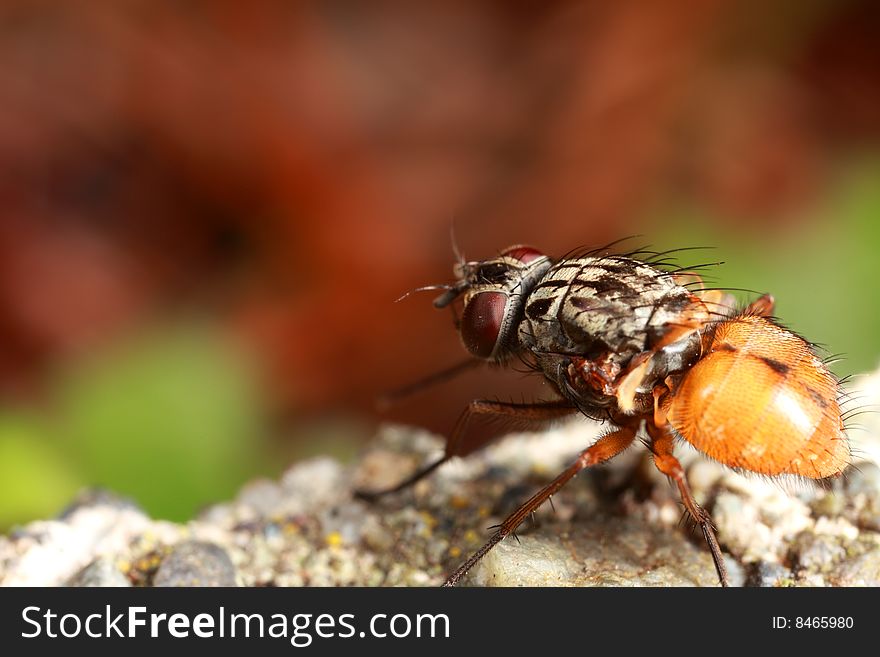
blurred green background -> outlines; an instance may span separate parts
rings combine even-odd
[[[58,513],[83,488],[100,486],[131,497],[154,516],[184,521],[209,503],[226,500],[249,478],[276,476],[295,460],[319,454],[351,459],[381,420],[410,422],[444,433],[470,398],[526,395],[537,384],[515,373],[474,372],[380,414],[373,402],[378,394],[461,360],[463,353],[449,316],[432,310],[429,295],[392,303],[406,290],[451,279],[450,228],[468,257],[481,259],[513,243],[530,243],[553,255],[631,235],[658,249],[709,245],[711,250],[681,253],[681,264],[724,261],[705,275],[712,284],[773,293],[783,323],[845,359],[833,366],[840,376],[874,369],[880,361],[880,306],[876,289],[880,266],[880,7],[872,1],[607,3],[560,0],[548,3],[355,1],[174,3],[9,1],[0,4],[0,386],[0,530]]]

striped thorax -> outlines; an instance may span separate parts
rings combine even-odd
[[[635,259],[616,255],[592,255],[562,259],[555,263],[532,247],[516,246],[489,260],[458,264],[458,282],[434,303],[443,307],[460,294],[464,296],[459,331],[465,347],[476,357],[501,362],[515,355],[542,372],[554,384],[560,394],[572,400],[585,414],[596,417],[618,410],[618,380],[635,356],[654,348],[679,327],[689,327],[706,320],[706,309],[687,288],[677,283],[674,276]],[[623,411],[632,412],[650,401],[643,398],[639,404],[630,399]]]

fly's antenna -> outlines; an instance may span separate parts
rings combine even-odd
[[[444,290],[447,291],[453,289],[454,285],[444,284],[438,284],[436,285],[430,285],[418,287],[409,291],[408,291],[393,301],[397,303],[405,299],[415,293],[426,291]]]
[[[457,263],[462,266],[466,263],[465,258],[458,245],[455,232],[455,226],[453,221],[450,226],[450,237],[452,249]]]
[[[445,289],[446,291],[434,300],[433,305],[437,308],[443,308],[448,306],[466,290],[471,284],[466,280],[460,280],[454,285],[445,286],[444,288],[436,288],[439,289]]]

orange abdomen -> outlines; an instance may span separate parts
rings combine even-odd
[[[838,475],[849,462],[850,452],[840,413],[837,381],[801,338],[762,317],[746,316],[723,323],[717,328],[709,352],[690,369],[673,393],[666,414],[673,428],[700,451],[727,465],[768,475],[793,474],[817,479]]]

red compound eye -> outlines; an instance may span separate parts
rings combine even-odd
[[[497,344],[505,318],[508,301],[507,295],[500,292],[487,291],[476,294],[468,302],[464,309],[461,320],[460,331],[463,342],[468,351],[477,357],[486,359],[491,358]]]
[[[545,255],[533,247],[521,245],[517,245],[509,248],[504,251],[501,255],[518,260],[524,264],[526,264],[536,259],[544,256]]]

